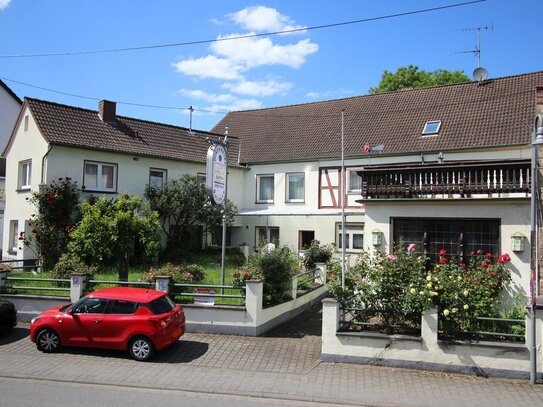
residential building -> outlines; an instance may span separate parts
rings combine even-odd
[[[482,250],[496,256],[506,252],[510,254],[514,288],[525,295],[529,293],[530,259],[530,227],[531,139],[534,116],[543,107],[543,71],[517,76],[273,108],[229,113],[208,133],[118,116],[113,102],[102,101],[98,112],[26,98],[9,143],[4,153],[7,157],[7,201],[5,233],[16,238],[15,230],[29,232],[27,223],[32,209],[25,199],[43,183],[62,177],[69,176],[95,194],[115,195],[121,192],[142,195],[146,184],[178,177],[184,173],[205,174],[206,138],[214,138],[228,127],[230,136],[228,183],[228,195],[240,212],[226,239],[233,246],[247,244],[254,247],[262,240],[286,244],[295,250],[302,249],[314,239],[341,247],[342,211],[346,216],[346,252],[355,255],[362,249],[392,251],[395,245],[413,243],[433,258],[443,248],[461,260],[472,251]],[[31,254],[12,245],[9,255],[21,258]],[[515,246],[521,240],[525,247]]]
[[[0,148],[4,148],[11,134],[14,125],[16,121],[21,108],[22,102],[16,94],[0,79]],[[5,204],[5,159],[0,157],[0,249],[1,251],[3,240],[3,224]]]
[[[514,287],[527,296],[529,292],[530,276],[530,182],[531,137],[535,114],[543,110],[543,71],[528,74],[488,80],[363,96],[313,103],[230,113],[215,126],[212,132],[228,126],[230,133],[240,138],[241,150],[240,161],[250,169],[245,175],[246,194],[239,214],[249,229],[240,229],[242,239],[251,241],[251,229],[278,229],[282,243],[301,246],[299,236],[312,230],[316,239],[339,244],[340,208],[343,200],[348,208],[347,227],[363,231],[363,238],[352,241],[353,232],[348,232],[350,247],[361,245],[367,250],[392,251],[395,245],[413,243],[435,260],[440,250],[444,250],[462,260],[473,251],[481,250],[497,256],[501,253],[510,253]],[[289,174],[303,174],[306,178],[304,203],[290,202],[288,194]],[[273,179],[273,189],[262,190],[262,178]],[[344,142],[345,170],[340,166],[342,129]],[[339,195],[342,179],[346,184],[346,197]],[[525,241],[523,249],[512,247],[513,241]]]

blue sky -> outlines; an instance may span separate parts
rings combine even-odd
[[[202,0],[198,2],[155,0],[106,0],[84,1],[62,0],[0,0],[0,77],[22,98],[26,96],[97,110],[97,101],[49,92],[10,81],[17,81],[72,94],[121,102],[180,108],[176,109],[155,109],[118,103],[117,114],[189,127],[188,106],[194,106],[193,128],[208,130],[224,115],[210,113],[288,105],[367,94],[369,88],[378,84],[383,70],[395,71],[398,67],[414,64],[425,70],[443,69],[462,70],[470,76],[477,63],[474,54],[457,54],[458,51],[474,50],[477,43],[477,32],[463,29],[485,26],[493,28],[481,31],[481,62],[492,78],[543,70],[541,29],[537,29],[543,15],[543,0],[492,0],[454,8],[325,29],[303,31],[298,33],[203,44],[123,52],[27,58],[5,58],[12,55],[97,50],[208,40],[237,35],[256,34],[386,16],[461,3],[469,0],[390,0],[368,1],[347,0],[247,1]]]

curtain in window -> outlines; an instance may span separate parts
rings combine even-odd
[[[86,164],[85,167],[85,186],[88,187],[97,187],[97,180],[98,166],[95,164]]]
[[[354,191],[361,190],[362,186],[362,179],[357,173],[355,170],[350,170],[349,173],[349,191]]]
[[[102,187],[104,188],[113,189],[114,168],[111,166],[102,166]]]
[[[288,200],[304,200],[304,175],[292,175],[292,174],[288,176],[289,184],[288,188],[289,194]]]
[[[259,200],[262,201],[273,201],[274,193],[274,178],[270,176],[271,177],[260,177],[259,182]]]

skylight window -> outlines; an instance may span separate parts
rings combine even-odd
[[[423,130],[422,135],[434,135],[438,134],[441,126],[441,121],[439,120],[435,120],[437,121],[430,121],[426,122],[426,123]]]

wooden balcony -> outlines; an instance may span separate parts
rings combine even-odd
[[[357,172],[362,178],[362,198],[367,199],[426,199],[491,198],[517,198],[529,196],[531,176],[529,160],[512,161],[452,162],[441,164],[433,164],[377,166],[367,167]]]

